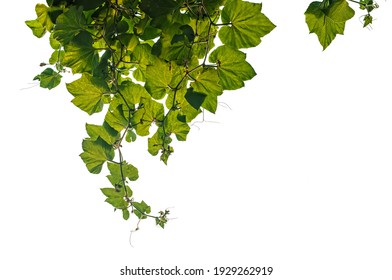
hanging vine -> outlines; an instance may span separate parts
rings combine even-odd
[[[150,206],[142,200],[137,202],[133,193],[132,182],[138,179],[138,169],[125,159],[122,150],[123,144],[135,142],[140,136],[149,136],[147,150],[152,156],[160,155],[160,159],[166,164],[174,151],[173,144],[174,137],[179,141],[185,141],[190,130],[189,124],[204,110],[215,113],[217,109],[218,97],[226,90],[235,90],[244,86],[244,82],[253,78],[257,74],[246,60],[246,54],[239,49],[255,47],[260,44],[262,38],[271,32],[276,26],[261,12],[263,5],[239,0],[138,0],[47,0],[47,4],[36,4],[37,19],[25,22],[39,39],[49,32],[49,39],[53,52],[47,63],[40,63],[47,68],[35,78],[43,88],[53,89],[61,83],[62,74],[70,69],[73,74],[81,74],[80,78],[66,85],[67,90],[73,95],[73,104],[90,115],[107,109],[102,125],[86,124],[87,138],[83,140],[81,157],[90,173],[99,174],[105,165],[109,171],[108,180],[112,186],[101,189],[108,203],[121,212],[125,221],[133,214],[140,220],[151,218],[163,229],[168,220],[169,210],[164,210],[152,215]],[[326,0],[311,3],[305,13],[310,33],[316,33],[323,48],[327,48],[337,34],[343,34],[345,22],[354,16],[354,11],[345,0]],[[364,27],[372,23],[371,11],[378,7],[372,0],[351,1],[367,12],[364,18]],[[216,46],[216,36],[222,44]]]

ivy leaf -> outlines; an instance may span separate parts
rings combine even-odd
[[[184,86],[174,92],[175,91],[170,92],[166,100],[166,107],[168,108],[172,108],[173,106],[178,109],[181,113],[183,115],[186,117],[186,121],[189,122],[193,120],[201,111],[200,109],[196,109],[195,107],[201,108],[198,105],[198,103],[195,99],[194,101],[192,96],[189,96],[189,95],[188,91],[192,89],[186,89],[188,88]],[[187,98],[189,99],[190,98],[192,100],[187,100]],[[188,92],[188,96],[186,98],[186,96]],[[204,99],[205,101],[205,97],[204,95]]]
[[[145,87],[154,99],[162,99],[166,94],[169,89],[168,87],[172,79],[171,64],[157,58],[153,65],[147,67],[146,74],[146,80]]]
[[[131,164],[126,163],[128,162],[123,161],[122,164],[122,169],[120,165],[121,164],[108,162],[107,165],[110,172],[110,175],[107,176],[108,180],[112,183],[113,186],[119,186],[124,187],[123,180],[123,176],[125,180],[127,178],[132,181],[136,181],[139,177],[138,173],[138,169]]]
[[[345,23],[354,16],[355,12],[348,4],[346,0],[331,0],[328,2],[325,1],[321,2],[312,2],[309,6],[305,13],[306,20],[310,33],[315,33],[318,37],[319,41],[323,48],[324,51],[335,38],[337,34],[344,35]]]
[[[214,113],[216,112],[218,101],[218,96],[223,93],[223,89],[221,85],[219,76],[217,70],[213,69],[204,69],[198,72],[196,76],[192,77],[196,80],[191,83],[191,87],[197,92],[204,94],[205,98],[202,104],[202,107],[211,112]]]
[[[46,31],[46,30],[41,23],[37,20],[28,20],[24,22],[26,23],[26,24],[32,31],[34,36],[41,38],[45,35]]]
[[[65,46],[65,54],[63,60],[63,65],[72,68],[72,72],[75,74],[76,73],[91,72],[98,64],[98,53],[94,47],[92,46],[93,42],[91,35],[86,32],[84,32],[77,35],[70,43]]]
[[[35,36],[39,38],[43,37],[46,32],[46,31],[50,31],[54,28],[54,24],[52,20],[53,14],[61,13],[63,9],[59,8],[55,7],[56,8],[50,8],[43,4],[37,4],[35,7],[36,14],[38,19],[25,21],[26,25],[30,28]]]
[[[140,44],[135,47],[134,53],[133,51],[132,56],[132,60],[137,64],[136,69],[133,73],[134,78],[138,81],[145,82],[146,80],[146,73],[147,65],[149,65],[151,60],[151,46],[147,44]]]
[[[35,8],[37,16],[38,16],[37,20],[39,21],[46,30],[50,31],[53,29],[54,25],[49,15],[50,9],[46,5],[42,4],[37,4]]]
[[[54,38],[61,42],[63,45],[67,45],[75,36],[85,29],[87,22],[85,17],[83,13],[83,7],[78,8],[75,6],[71,6],[68,11],[62,14],[57,18],[56,25],[54,28],[53,34]]]
[[[133,123],[137,134],[141,136],[145,136],[149,134],[149,129],[152,123],[157,122],[161,122],[164,117],[164,109],[162,104],[149,98],[141,98],[141,103],[140,101],[141,107],[135,113],[133,119]]]
[[[127,194],[129,198],[130,197],[131,197],[133,193],[129,186],[126,186],[126,188],[127,192],[125,192],[125,188],[122,187],[118,188],[101,188],[102,193],[107,197],[119,198],[123,198]]]
[[[113,145],[119,137],[119,133],[111,127],[105,121],[104,123],[101,127],[100,125],[86,124],[86,130],[91,140],[96,140],[100,138],[110,145]]]
[[[128,104],[128,105],[133,106],[136,104],[140,103],[141,98],[147,98],[150,96],[149,95],[145,88],[139,84],[136,84],[129,80],[125,80],[127,81],[122,82],[120,86],[120,91],[122,95]]]
[[[246,54],[238,50],[235,50],[225,45],[223,45],[214,50],[209,57],[209,61],[218,65],[217,69],[221,84],[223,89],[232,90],[240,88],[244,86],[244,81],[252,79],[256,74],[256,73],[250,64],[246,60]]]
[[[111,102],[109,108],[105,117],[105,122],[106,122],[114,129],[119,132],[120,132],[127,127],[129,122],[127,118],[128,116],[128,112],[123,110],[128,110],[119,96],[115,96],[113,100]]]
[[[148,205],[143,201],[139,202],[141,203],[137,202],[133,202],[132,205],[134,208],[135,209],[134,214],[140,219],[145,219],[148,217],[145,215],[151,213],[151,209],[149,205]]]
[[[185,120],[181,118],[181,114],[180,116],[178,110],[174,111],[170,111],[167,116],[165,120],[165,132],[169,135],[173,132],[176,136],[177,140],[181,141],[185,141],[188,133],[189,133],[190,129],[189,125],[187,124]]]
[[[228,24],[228,26],[223,26],[219,32],[219,38],[221,39],[222,43],[236,49],[254,47],[260,44],[261,40],[260,38],[271,32],[276,26],[261,12],[262,6],[261,4],[252,3],[240,0],[229,0],[223,8],[221,18],[223,24]]]
[[[82,142],[83,153],[80,154],[80,156],[86,165],[89,171],[94,174],[98,174],[101,172],[103,164],[108,160],[113,160],[114,156],[114,152],[113,147],[105,142],[100,138],[96,140],[86,139]]]
[[[40,82],[40,87],[44,88],[48,88],[50,90],[60,84],[62,76],[57,72],[50,68],[46,68],[43,72],[35,77],[34,80],[39,80]]]
[[[123,199],[125,198],[121,197],[117,198],[118,197],[108,197],[105,201],[112,205],[114,208],[119,209],[126,209],[128,206],[128,202]]]
[[[72,103],[90,115],[97,112],[101,111],[103,107],[103,102],[102,98],[104,93],[108,92],[109,90],[107,83],[101,79],[96,77],[91,76],[90,74],[84,73],[81,78],[73,82],[66,85],[67,89],[74,97]]]

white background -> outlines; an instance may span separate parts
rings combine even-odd
[[[133,186],[136,199],[144,199],[156,211],[170,207],[172,219],[164,231],[148,220],[140,224],[140,231],[132,235],[132,247],[129,242],[130,231],[135,227],[135,220],[126,223],[104,200],[99,188],[110,186],[105,175],[90,175],[79,157],[86,122],[101,124],[102,115],[91,118],[70,103],[72,96],[66,92],[64,84],[51,91],[45,90],[31,84],[32,78],[43,70],[38,64],[48,59],[50,50],[46,39],[35,39],[23,21],[35,18],[35,0],[5,6],[1,19],[1,126],[0,265],[0,279],[150,279],[146,277],[119,276],[122,267],[172,267],[212,269],[216,266],[274,266],[274,271],[271,277],[249,277],[245,279],[367,279],[392,280],[392,206],[391,202],[392,172],[392,77],[391,2],[380,1],[372,30],[361,28],[360,17],[363,12],[356,8],[356,16],[348,22],[345,36],[339,36],[324,53],[314,34],[309,36],[303,13],[310,1],[263,1],[263,11],[278,26],[257,48],[247,51],[249,61],[259,74],[241,90],[225,93],[216,115],[208,115],[205,122],[193,127],[187,142],[175,144],[175,153],[166,166],[147,153],[144,140],[127,151],[126,158],[139,168],[140,178]],[[214,279],[212,275],[190,279]],[[151,279],[170,279],[174,277],[152,277]]]

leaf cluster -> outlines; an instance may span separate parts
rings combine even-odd
[[[101,189],[108,203],[116,210],[121,210],[123,218],[127,221],[132,213],[140,220],[152,217],[162,229],[168,221],[169,210],[159,211],[157,215],[152,215],[150,206],[144,201],[136,201],[130,184],[138,179],[138,169],[123,158],[122,148],[125,143],[133,143],[140,137],[148,136],[148,152],[166,164],[174,151],[173,140],[185,141],[190,130],[190,123],[205,110],[215,114],[219,97],[226,90],[235,90],[244,86],[246,81],[251,79],[257,74],[247,60],[243,49],[255,47],[261,43],[262,38],[276,27],[262,11],[262,4],[237,0],[48,0],[46,4],[36,4],[37,19],[25,21],[36,37],[40,38],[48,34],[50,46],[53,50],[48,63],[41,63],[47,68],[35,77],[43,88],[53,89],[61,83],[62,73],[70,71],[74,74],[80,74],[80,78],[66,85],[67,90],[73,95],[72,104],[90,115],[104,111],[103,124],[86,124],[87,138],[83,139],[81,157],[89,172],[97,175],[106,166],[111,187]],[[316,34],[322,47],[326,49],[338,34],[343,34],[346,22],[356,14],[348,2],[359,4],[360,9],[365,10],[364,27],[372,23],[371,12],[379,6],[372,0],[324,0],[312,2],[305,12],[305,19],[311,33]]]
[[[80,155],[90,173],[97,174],[106,166],[111,187],[101,189],[108,203],[117,210],[121,210],[124,219],[129,219],[131,212],[140,220],[152,217],[162,229],[168,220],[169,210],[159,211],[157,215],[151,215],[151,207],[144,201],[136,201],[130,184],[138,178],[138,169],[123,159],[122,147],[126,142],[131,143],[143,136],[148,136],[148,152],[154,156],[158,155],[166,165],[174,151],[173,140],[185,141],[190,130],[190,122],[205,110],[216,113],[219,96],[226,90],[234,90],[243,87],[245,82],[257,75],[252,67],[246,60],[246,55],[241,49],[257,46],[263,37],[276,27],[261,11],[263,5],[239,0],[101,0],[89,1],[85,0],[63,1],[48,0],[47,5],[41,4],[36,5],[37,19],[26,21],[34,35],[41,38],[48,34],[53,51],[46,69],[36,77],[42,87],[51,89],[60,84],[63,72],[70,71],[74,74],[81,74],[80,78],[66,85],[67,90],[73,95],[72,103],[80,109],[91,115],[105,110],[102,125],[86,124],[87,137],[82,143],[83,151]],[[217,37],[221,42],[220,46],[215,45]]]

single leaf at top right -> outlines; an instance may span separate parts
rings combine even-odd
[[[318,37],[320,43],[323,47],[323,51],[328,47],[335,38],[337,34],[344,35],[345,23],[354,16],[355,12],[348,4],[346,0],[328,0],[330,1],[316,2],[312,2],[309,6],[305,13],[306,20],[310,33],[315,33]]]

